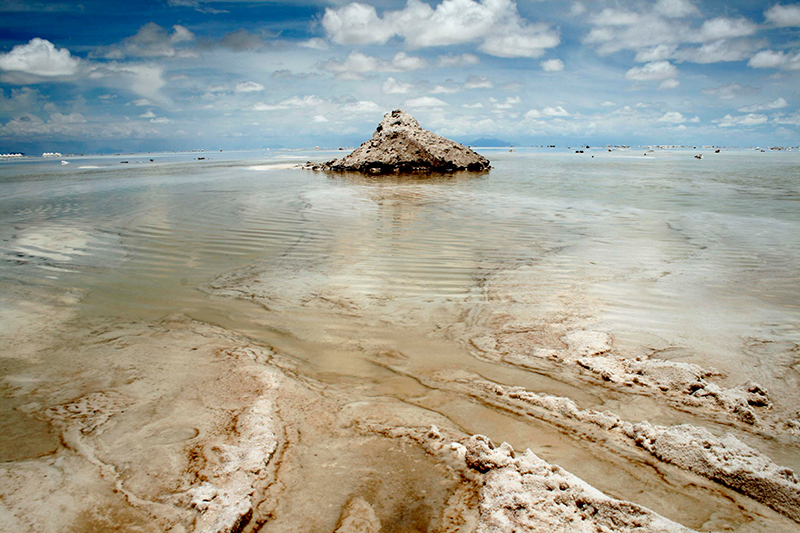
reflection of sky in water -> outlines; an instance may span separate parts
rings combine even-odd
[[[183,159],[121,165],[115,157],[90,158],[72,165],[13,163],[0,166],[0,338],[19,360],[41,356],[69,368],[75,353],[64,349],[62,362],[46,345],[52,331],[67,330],[94,342],[93,324],[149,322],[169,316],[186,316],[214,323],[274,347],[277,353],[291,357],[298,374],[363,390],[369,398],[398,398],[441,413],[471,432],[481,432],[534,450],[607,491],[685,516],[706,517],[705,492],[693,509],[694,489],[658,487],[617,467],[621,457],[590,451],[596,445],[529,419],[517,419],[452,392],[427,390],[425,378],[462,372],[574,399],[584,408],[611,409],[627,419],[669,424],[708,422],[694,413],[668,409],[661,399],[625,393],[579,380],[564,367],[537,372],[471,358],[462,342],[484,329],[556,323],[556,339],[572,328],[612,332],[617,353],[690,361],[726,371],[728,387],[754,378],[795,406],[799,390],[797,364],[800,245],[798,154],[722,153],[697,162],[690,153],[576,155],[519,149],[487,153],[495,167],[489,174],[388,177],[316,173],[285,167],[297,161],[276,154],[267,158],[246,154],[198,162],[188,153]],[[25,420],[15,402],[0,400],[3,421],[27,442],[50,446],[36,420]],[[761,438],[757,446],[783,464],[798,466],[793,448]],[[307,153],[301,159],[328,160],[334,153]],[[388,371],[393,364],[405,365],[406,375]],[[146,361],[118,361],[134,369]],[[212,280],[229,293],[207,289]],[[107,368],[96,368],[97,377],[106,379]],[[251,305],[251,294],[264,306]]]
[[[797,181],[798,155],[727,152],[696,161],[689,152],[653,153],[646,159],[633,153],[564,154],[522,150],[488,153],[495,168],[487,175],[444,175],[426,181],[418,176],[382,178],[318,173],[284,168],[294,160],[275,154],[266,159],[250,154],[209,154],[210,161],[194,161],[200,154],[156,158],[155,163],[119,165],[119,157],[89,158],[66,168],[47,163],[8,163],[0,186],[1,280],[17,282],[40,278],[42,269],[71,277],[60,282],[90,289],[98,300],[162,314],[203,303],[194,288],[221,273],[257,263],[273,273],[276,286],[290,279],[329,288],[361,301],[411,298],[432,300],[474,298],[478,284],[500,271],[517,272],[520,290],[538,284],[543,298],[572,291],[599,303],[594,317],[606,329],[648,329],[678,342],[699,342],[709,351],[716,343],[724,354],[734,350],[741,337],[788,331],[798,320],[800,252],[800,185]],[[302,159],[327,159],[331,154],[308,153]],[[79,170],[78,165],[102,167]]]

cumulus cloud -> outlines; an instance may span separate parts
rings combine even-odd
[[[219,41],[219,45],[230,50],[237,52],[241,52],[251,50],[256,50],[262,48],[264,44],[263,40],[257,35],[253,34],[242,28],[241,28],[227,34]]]
[[[140,118],[156,118],[157,115],[150,110],[146,111],[148,112],[139,115]]]
[[[421,109],[443,107],[449,106],[449,104],[437,98],[428,96],[425,96],[417,98],[411,99],[406,101],[405,104],[408,108],[417,109]]]
[[[341,107],[342,111],[347,112],[353,113],[372,112],[380,111],[381,107],[376,103],[372,101],[357,101],[359,102],[350,103],[346,104]]]
[[[142,105],[153,105],[152,100],[163,100],[160,90],[165,84],[163,77],[163,66],[152,64],[128,63],[119,63],[114,61],[96,65],[87,72],[87,77],[91,79],[100,80],[104,83],[114,85],[122,89],[129,90],[144,97],[148,103]]]
[[[737,82],[733,82],[728,84],[720,86],[706,88],[702,90],[703,94],[714,96],[724,100],[735,98],[741,94],[754,93],[758,92],[758,88],[743,86]]]
[[[320,69],[335,73],[343,77],[357,79],[363,74],[371,72],[406,72],[425,68],[429,65],[425,59],[402,52],[397,53],[390,62],[376,57],[367,55],[353,50],[344,61],[333,58],[319,64]]]
[[[558,106],[554,107],[546,106],[542,111],[542,115],[550,117],[563,117],[570,116],[570,113],[565,110],[562,106]]]
[[[675,79],[665,79],[659,84],[658,90],[666,90],[678,88],[680,84],[680,81]]]
[[[500,103],[495,103],[494,106],[497,109],[511,109],[516,105],[521,103],[521,99],[518,95],[513,97],[507,97],[504,102]]]
[[[76,73],[79,63],[79,59],[72,56],[66,48],[56,49],[55,45],[48,40],[37,38],[33,38],[26,44],[14,46],[11,51],[5,54],[0,54],[0,69],[45,77],[69,76]]]
[[[714,42],[704,44],[699,47],[685,48],[672,55],[677,59],[702,64],[721,62],[740,61],[748,58],[760,43],[749,40],[735,39],[722,39]]]
[[[656,46],[642,49],[638,51],[635,57],[635,62],[651,62],[664,60],[672,57],[676,50],[675,46],[661,44]]]
[[[430,93],[435,94],[454,94],[460,92],[463,88],[459,86],[453,86],[437,85],[432,89],[431,88]]]
[[[482,103],[478,102],[477,103],[471,104],[462,104],[462,108],[471,109],[477,109],[482,108],[484,107]]]
[[[560,59],[549,59],[551,60],[541,61],[540,65],[544,71],[563,71],[565,67],[564,62]]]
[[[729,114],[720,119],[712,121],[722,127],[751,126],[761,125],[767,123],[768,119],[765,115],[749,113],[751,114],[735,117]]]
[[[688,120],[679,112],[672,111],[674,112],[667,112],[658,119],[659,122],[674,124],[680,124],[685,122]]]
[[[540,111],[536,109],[532,109],[525,113],[524,117],[529,119],[533,119],[545,117],[566,117],[571,116],[569,112],[560,105],[555,107],[547,106]]]
[[[666,17],[675,18],[682,18],[691,15],[699,14],[697,7],[687,0],[658,0],[655,5],[655,11]]]
[[[328,43],[323,39],[319,38],[313,38],[297,43],[301,46],[307,48],[319,50],[327,50],[329,47]]]
[[[412,84],[408,83],[401,82],[390,76],[381,86],[381,92],[384,94],[404,94],[408,93],[412,91],[414,87]]]
[[[50,114],[49,119],[49,123],[56,124],[80,124],[88,122],[81,113],[77,113],[63,114],[59,112],[55,112]]]
[[[180,25],[174,25],[171,33],[164,28],[154,22],[149,22],[141,27],[134,35],[125,39],[118,45],[107,47],[100,47],[94,51],[94,55],[108,59],[120,59],[127,57],[170,58],[195,57],[198,53],[188,48],[177,46],[194,41],[195,37],[191,31]]]
[[[800,27],[800,5],[786,5],[776,4],[764,12],[764,14],[766,21],[778,27]]]
[[[478,89],[493,88],[494,86],[492,82],[488,78],[476,75],[470,75],[467,79],[464,85],[464,89]]]
[[[590,17],[593,29],[583,38],[584,43],[596,46],[598,53],[608,55],[623,50],[635,50],[637,62],[653,62],[671,59],[701,63],[743,60],[762,44],[755,42],[752,38],[759,29],[758,25],[745,18],[718,17],[706,20],[698,27],[694,21],[701,15],[696,7],[689,2],[674,0],[656,2],[655,9],[649,10],[642,8],[638,10],[606,8]]]
[[[758,28],[756,24],[744,18],[733,19],[724,17],[720,17],[704,21],[697,38],[702,42],[715,41],[715,40],[749,36],[754,34]]]
[[[325,116],[321,115],[315,115],[312,120],[312,122],[317,123],[323,123],[328,122],[328,120]]]
[[[744,113],[751,113],[759,111],[763,111],[781,109],[787,107],[789,105],[786,99],[781,97],[773,101],[762,104],[758,104],[750,106],[740,107],[737,111]]]
[[[336,9],[327,8],[322,20],[322,26],[329,38],[339,44],[384,44],[394,37],[403,39],[407,46],[413,49],[435,46],[444,46],[478,42],[480,50],[488,54],[503,57],[540,57],[546,49],[560,45],[560,34],[545,24],[528,22],[519,15],[516,4],[513,0],[445,0],[433,7],[419,0],[408,0],[405,9],[385,12],[381,18],[373,6],[355,2]]]
[[[579,16],[584,14],[587,10],[586,6],[580,2],[573,2],[570,8],[570,16]]]
[[[780,51],[764,50],[754,55],[748,62],[748,66],[755,68],[777,68],[785,70],[800,70],[800,51],[793,54]]]
[[[235,92],[240,93],[259,92],[264,90],[264,85],[257,82],[249,81],[238,83],[235,87]]]
[[[449,54],[437,56],[436,65],[444,68],[469,66],[477,64],[480,62],[479,58],[473,54],[465,53],[464,54],[454,55]]]
[[[251,109],[255,111],[268,111],[292,109],[310,107],[315,107],[324,103],[324,100],[314,95],[309,95],[305,96],[295,96],[284,100],[276,104],[267,104],[260,102],[253,106]]]
[[[657,81],[675,77],[678,73],[677,68],[668,61],[658,61],[648,63],[640,67],[634,67],[627,71],[625,75],[625,79],[636,81]]]

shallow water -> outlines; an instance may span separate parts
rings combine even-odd
[[[333,159],[339,153],[309,152],[210,154],[198,162],[198,154],[80,158],[63,167],[58,161],[0,163],[0,315],[2,319],[3,425],[0,441],[3,462],[47,455],[58,446],[58,435],[30,412],[54,399],[36,391],[45,369],[59,368],[85,392],[99,387],[103,371],[69,376],[72,359],[82,355],[63,347],[64,334],[91,339],[98,323],[148,323],[180,315],[240,333],[289,357],[297,374],[333,388],[351,389],[358,399],[395,398],[443,415],[461,429],[532,450],[614,496],[635,501],[694,528],[740,526],[750,520],[734,506],[708,510],[706,488],[686,488],[656,467],[636,467],[640,458],[617,454],[544,422],[514,415],[460,391],[448,375],[477,375],[494,382],[572,398],[583,408],[610,409],[626,420],[665,424],[696,423],[720,433],[730,425],[672,408],[650,395],[629,395],[578,379],[576,374],[542,360],[534,370],[477,357],[468,340],[512,311],[530,322],[556,329],[541,346],[574,328],[609,332],[623,356],[652,355],[718,369],[727,387],[755,379],[771,392],[775,412],[794,416],[800,394],[800,153],[722,152],[696,161],[689,152],[576,154],[519,149],[515,152],[486,151],[495,168],[487,174],[381,178],[323,174],[287,167],[300,161]],[[800,469],[798,445],[741,431],[738,436],[785,466]],[[365,460],[356,453],[341,454],[342,469]],[[321,492],[298,483],[299,498]],[[306,454],[305,467],[312,471],[315,454]]]

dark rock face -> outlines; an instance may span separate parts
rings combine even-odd
[[[340,171],[353,171],[377,174],[399,172],[448,172],[460,170],[477,171],[484,171],[491,168],[488,160],[462,145],[423,129],[412,116],[401,110],[396,110],[386,114],[371,139],[363,144],[346,157],[321,164],[309,164],[309,168],[317,170]]]

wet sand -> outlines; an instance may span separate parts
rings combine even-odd
[[[2,442],[0,523],[4,528],[49,531],[495,531],[530,530],[705,531],[795,531],[800,520],[800,486],[790,470],[799,468],[797,310],[792,303],[798,246],[790,218],[736,220],[716,211],[697,223],[691,212],[536,197],[510,195],[502,178],[517,163],[499,160],[500,185],[455,175],[426,183],[413,180],[377,182],[349,176],[335,178],[282,168],[280,161],[232,170],[236,175],[275,175],[267,193],[226,195],[206,212],[186,208],[201,193],[158,195],[157,188],[135,198],[144,207],[127,212],[125,232],[22,218],[4,245],[30,270],[6,268],[3,283],[3,409],[8,415]],[[209,175],[208,192],[253,185],[215,182]],[[554,160],[541,172],[558,174],[563,161]],[[201,227],[214,228],[202,239],[191,232]]]

